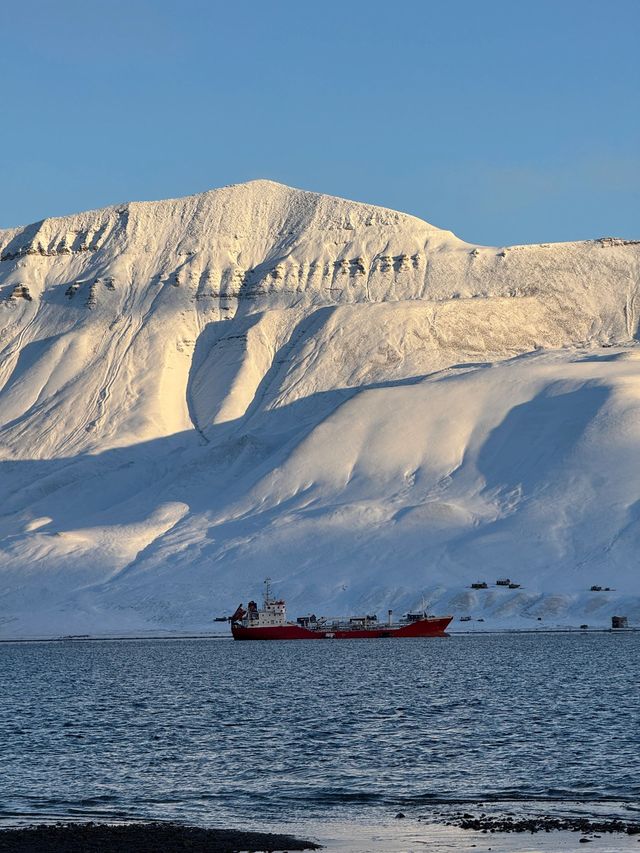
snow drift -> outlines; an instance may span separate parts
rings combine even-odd
[[[211,618],[258,594],[262,578],[271,575],[294,609],[337,612],[414,607],[425,597],[433,610],[485,619],[483,627],[570,624],[607,625],[613,612],[640,619],[640,589],[636,565],[640,534],[640,450],[639,243],[606,238],[591,242],[497,248],[473,246],[412,216],[257,180],[174,201],[126,204],[0,232],[0,631],[4,636],[144,630],[200,630],[212,627]],[[501,575],[521,584],[512,590],[494,586]],[[471,590],[476,580],[487,580],[489,590]]]

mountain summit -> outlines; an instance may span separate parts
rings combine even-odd
[[[410,215],[257,180],[178,200],[125,204],[0,232],[0,536],[2,587],[0,630],[6,635],[208,628],[211,614],[236,605],[270,573],[295,606],[337,609],[411,607],[425,594],[436,608],[484,618],[487,625],[606,623],[613,608],[640,619],[640,593],[634,563],[638,545],[638,308],[640,244],[609,238],[589,242],[493,248],[473,246]],[[521,589],[470,590],[472,580],[516,575]],[[590,593],[591,584],[616,589]]]

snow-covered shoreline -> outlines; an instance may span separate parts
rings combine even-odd
[[[184,633],[176,632],[154,633],[145,633],[99,634],[89,635],[21,635],[0,637],[0,643],[49,643],[135,641],[161,641],[206,640],[220,641],[234,640],[230,633]],[[609,628],[590,628],[584,629],[572,626],[551,628],[534,628],[528,629],[508,628],[489,630],[482,629],[472,630],[447,629],[448,637],[475,637],[505,635],[546,635],[550,634],[593,635],[606,635],[610,634],[621,635],[640,632],[640,628],[613,629]]]

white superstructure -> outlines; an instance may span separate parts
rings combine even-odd
[[[245,620],[245,624],[249,627],[256,628],[270,626],[281,626],[286,624],[286,605],[284,600],[280,599],[274,599],[271,595],[270,577],[264,580],[265,587],[263,605],[263,609],[258,609],[255,602],[249,602],[248,609]]]

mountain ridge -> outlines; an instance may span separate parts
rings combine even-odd
[[[496,625],[530,624],[534,608],[563,625],[586,619],[593,602],[586,574],[613,572],[623,608],[640,616],[637,580],[626,564],[636,544],[634,425],[640,245],[619,239],[499,248],[474,246],[407,214],[258,180],[168,202],[134,202],[0,232],[0,494],[0,553],[4,591],[0,633],[85,627],[202,629],[212,608],[229,608],[267,573],[282,581],[300,607],[412,606],[427,591],[434,605],[484,616]],[[529,589],[497,602],[467,590],[475,573],[509,573],[510,559],[529,573]],[[575,496],[558,487],[558,475],[580,484]],[[595,485],[607,479],[606,457],[618,489]],[[544,561],[556,561],[563,576],[555,582]],[[605,596],[593,612],[605,624]],[[598,490],[609,495],[607,507],[598,503]],[[555,517],[544,510],[551,494]]]

